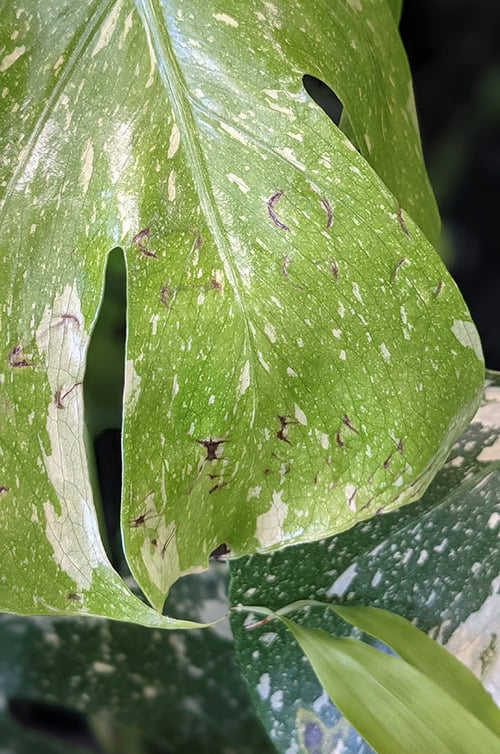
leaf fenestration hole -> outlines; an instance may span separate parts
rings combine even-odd
[[[122,470],[121,451],[121,435],[125,357],[126,317],[126,271],[123,251],[117,247],[111,251],[108,257],[103,296],[96,322],[90,339],[84,383],[85,420],[93,447],[95,464],[94,493],[101,500],[103,515],[102,525],[107,535],[109,555],[114,566],[119,569],[123,562],[120,533],[121,474]]]
[[[64,742],[70,745],[81,747],[88,751],[96,752],[100,751],[98,743],[87,722],[86,718],[78,711],[59,705],[28,699],[15,697],[8,700],[8,713],[11,718],[26,730],[41,733]]]
[[[340,99],[326,83],[319,79],[306,73],[302,78],[303,84],[307,93],[335,124],[339,127],[343,109],[343,105]]]

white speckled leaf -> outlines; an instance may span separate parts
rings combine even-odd
[[[477,404],[483,369],[479,339],[460,295],[427,239],[437,237],[439,223],[422,160],[408,68],[386,0],[236,3],[146,0],[84,3],[27,1],[21,8],[9,1],[3,12],[1,52],[4,177],[2,213],[1,326],[4,360],[2,375],[2,550],[5,566],[0,608],[25,612],[90,612],[125,617],[124,587],[109,567],[98,530],[85,457],[81,387],[88,341],[100,299],[106,257],[112,246],[123,245],[128,265],[128,332],[125,394],[123,534],[127,557],[135,577],[156,609],[178,575],[205,567],[211,550],[222,545],[234,555],[273,549],[343,530],[381,510],[397,507],[419,497]],[[362,156],[306,95],[301,80],[305,72],[321,78],[341,96]]]
[[[247,558],[231,564],[231,603],[262,604],[276,610],[296,600],[315,599],[347,605],[380,607],[405,617],[446,647],[478,677],[498,706],[500,699],[500,549],[497,542],[500,529],[500,375],[489,372],[482,405],[420,502],[388,515],[375,518],[329,540],[293,548],[267,556]],[[342,742],[345,751],[366,754],[372,751],[334,707],[309,668],[301,660],[301,653],[287,633],[274,621],[258,630],[246,631],[243,627],[244,616],[234,613],[232,619],[240,664],[251,689],[253,701],[279,753],[305,751],[309,754],[328,754]],[[324,628],[338,635],[347,635],[350,630],[327,609],[293,614],[299,622]],[[380,642],[364,638],[380,648]]]

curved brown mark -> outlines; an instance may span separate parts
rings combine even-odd
[[[341,438],[340,433],[338,430],[336,433],[336,443],[339,448],[343,448],[344,447],[344,443],[342,439]]]
[[[139,231],[132,239],[132,243],[134,244],[138,244],[142,242],[143,240],[148,238],[150,234],[150,227],[148,226]]]
[[[11,368],[22,368],[31,366],[31,363],[25,358],[22,346],[20,344],[16,344],[11,350],[8,355],[8,362]]]
[[[269,216],[276,227],[282,230],[288,231],[291,229],[279,220],[274,212],[274,208],[277,203],[283,195],[283,191],[277,191],[271,196],[267,202],[267,207]]]
[[[339,275],[339,268],[337,263],[336,260],[332,260],[330,268],[332,274],[335,280],[337,280]]]
[[[197,250],[201,249],[203,245],[203,239],[198,229],[193,229],[193,231],[192,232],[196,235],[194,245]]]
[[[404,265],[410,261],[405,257],[402,257],[397,263],[395,268],[393,272],[393,280],[397,280],[398,275],[399,271],[402,267]]]
[[[164,543],[161,550],[161,556],[162,560],[165,557],[166,551],[175,534],[176,534],[177,527],[175,524],[174,526]]]
[[[78,318],[74,315],[67,313],[58,316],[58,321],[52,326],[56,327],[68,323],[73,323],[78,330],[80,327],[80,322]]]
[[[403,233],[409,238],[410,238],[410,234],[403,217],[403,212],[401,207],[398,207],[397,212],[397,216],[400,227]]]
[[[218,560],[229,554],[231,552],[226,543],[222,543],[214,549],[210,555],[209,558],[213,560]]]
[[[350,510],[354,512],[356,512],[356,510],[355,499],[358,491],[356,487],[353,492],[347,501],[347,505]]]
[[[359,435],[359,431],[356,429],[354,427],[351,423],[349,417],[345,414],[342,419],[342,423],[351,431]]]
[[[282,260],[281,271],[281,272],[284,277],[288,277],[288,268],[291,263],[291,261],[289,257],[285,254]]]
[[[221,292],[223,291],[223,284],[218,281],[214,278],[211,278],[209,282],[209,288]]]
[[[160,517],[162,515],[159,513],[155,513],[151,510],[147,511],[141,514],[136,518],[129,521],[129,528],[138,528],[144,525],[149,521]]]
[[[327,217],[327,221],[326,228],[328,229],[332,226],[333,220],[333,212],[332,208],[330,204],[326,198],[321,198],[320,201],[322,207],[326,213]]]
[[[9,490],[9,488],[5,486],[0,486],[0,496],[7,493]]]
[[[206,451],[206,457],[204,460],[208,462],[219,460],[221,458],[222,448],[221,446],[227,441],[224,439],[214,439],[210,438],[203,440],[196,440],[196,442],[204,447]]]
[[[73,601],[81,601],[82,597],[78,594],[69,592],[66,596],[68,600]]]
[[[55,392],[54,397],[54,403],[58,409],[65,409],[66,407],[64,403],[65,398],[77,387],[83,383],[79,382],[73,385],[69,390],[63,392],[64,388],[60,388]]]
[[[293,425],[298,423],[297,421],[293,420],[286,416],[277,416],[278,420],[280,423],[280,428],[276,434],[277,439],[278,439],[289,444],[291,444],[287,436],[288,432],[288,426]]]
[[[438,284],[434,291],[434,295],[436,298],[439,297],[444,287],[444,281],[441,280]]]
[[[383,468],[386,469],[388,468],[390,464],[395,453],[397,452],[401,454],[404,454],[404,449],[403,444],[401,440],[399,440],[395,448],[386,459],[383,464]]]
[[[157,256],[155,252],[151,250],[140,244],[137,245],[137,250],[144,256],[148,258],[157,259]]]

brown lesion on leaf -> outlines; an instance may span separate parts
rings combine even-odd
[[[338,281],[339,273],[339,267],[337,261],[333,258],[330,264],[330,270],[334,279]]]
[[[400,205],[397,209],[397,216],[399,225],[403,233],[409,238],[410,238],[410,234],[405,222],[403,215],[403,211]]]
[[[220,282],[215,278],[211,278],[208,285],[209,289],[211,289],[215,290],[220,293],[223,291],[223,284]]]
[[[342,423],[352,432],[356,434],[359,434],[359,432],[352,424],[346,413],[342,418]]]
[[[156,512],[156,509],[152,508],[148,508],[146,505],[144,512],[128,522],[130,528],[139,528],[146,525],[150,521],[160,518],[162,514]],[[155,492],[151,491],[144,497],[146,502]]]
[[[352,493],[347,499],[347,505],[349,509],[353,512],[356,512],[356,502],[355,502],[358,490],[359,489],[355,488],[354,489]]]
[[[206,452],[205,462],[210,462],[220,460],[222,453],[223,448],[223,444],[228,440],[220,438],[221,439],[207,438],[209,439],[197,440],[195,441],[201,445],[205,448]]]
[[[444,281],[440,280],[438,284],[434,290],[434,294],[435,298],[438,298],[440,295],[443,289],[445,284]]]
[[[139,251],[145,257],[157,259],[157,256],[155,252],[148,248],[145,244],[150,235],[150,227],[148,226],[139,231],[132,239],[132,243],[136,246],[137,251]]]
[[[8,362],[11,368],[23,368],[33,366],[30,360],[26,357],[24,353],[23,348],[19,342],[11,349],[8,355]]]
[[[66,598],[71,601],[80,602],[82,599],[81,595],[77,594],[78,593],[69,592],[68,594],[67,592]]]
[[[332,226],[333,222],[333,211],[331,206],[329,202],[326,198],[321,198],[320,203],[325,212],[327,217],[326,224],[326,228],[328,229]]]
[[[267,204],[268,214],[274,225],[280,229],[285,231],[289,231],[290,229],[287,225],[281,222],[278,218],[274,210],[274,208],[283,195],[283,191],[282,190],[276,192],[268,199]]]
[[[201,249],[203,245],[203,239],[199,230],[197,229],[193,229],[192,233],[196,236],[195,237],[194,245],[197,250]]]
[[[343,448],[344,447],[344,443],[341,437],[340,431],[337,431],[336,434],[336,443],[339,448]]]
[[[55,392],[54,397],[54,403],[58,409],[65,409],[66,407],[64,402],[67,396],[72,393],[72,391],[82,384],[81,382],[76,382],[72,387],[67,390],[63,387],[61,387]]]
[[[1,487],[0,485],[0,497],[7,493],[9,490],[10,489],[6,486],[2,485]]]
[[[277,418],[280,424],[280,428],[276,433],[276,437],[281,441],[291,444],[288,438],[288,428],[290,425],[294,425],[298,424],[298,422],[285,415],[279,415]]]
[[[404,257],[403,257],[398,260],[393,272],[393,278],[395,282],[397,280],[400,269],[405,265],[409,263],[409,262],[408,258]]]
[[[81,324],[79,320],[75,315],[69,313],[65,313],[57,316],[57,320],[53,326],[54,327],[70,324],[75,325],[76,329],[80,329]]]
[[[284,277],[288,277],[288,268],[291,263],[291,259],[285,254],[282,259],[281,270],[281,272]]]
[[[169,545],[173,539],[175,535],[177,530],[177,525],[176,527],[175,523],[162,546],[161,552],[161,556],[162,560],[164,558]]]
[[[160,291],[160,296],[159,296],[161,304],[165,306],[168,306],[170,302],[173,298],[175,293],[175,289],[171,285],[170,281],[165,281],[162,285]]]
[[[404,448],[403,444],[401,440],[399,440],[396,446],[396,447],[389,455],[385,460],[383,464],[383,468],[386,469],[388,468],[391,462],[393,457],[396,452],[400,453],[402,456],[404,453]]]
[[[214,560],[218,560],[224,558],[224,556],[229,555],[231,551],[228,547],[226,543],[222,543],[213,550],[209,556],[209,559]]]

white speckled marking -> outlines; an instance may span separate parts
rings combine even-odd
[[[244,395],[250,384],[250,363],[248,359],[244,365],[241,372],[237,390],[238,396]]]
[[[5,56],[0,64],[0,72],[4,72],[12,65],[26,52],[26,48],[24,46],[20,46],[15,48],[11,53]]]
[[[217,14],[212,14],[214,19],[222,22],[236,29],[239,25],[235,19],[228,15],[224,13],[215,13]]]
[[[451,328],[452,332],[461,345],[465,347],[471,348],[474,352],[479,361],[483,361],[483,354],[480,339],[474,324],[470,321],[454,320],[453,324]]]
[[[282,527],[288,513],[288,506],[283,502],[282,498],[283,490],[273,492],[271,505],[268,511],[258,516],[256,522],[256,531],[255,536],[262,548],[267,548],[280,542],[283,538],[283,532]]]
[[[94,154],[93,145],[91,140],[89,137],[82,153],[81,160],[81,168],[79,182],[83,193],[86,195],[93,170],[93,162]]]
[[[177,124],[174,122],[170,136],[167,157],[169,159],[173,158],[177,151],[179,147],[180,143],[180,133]]]

